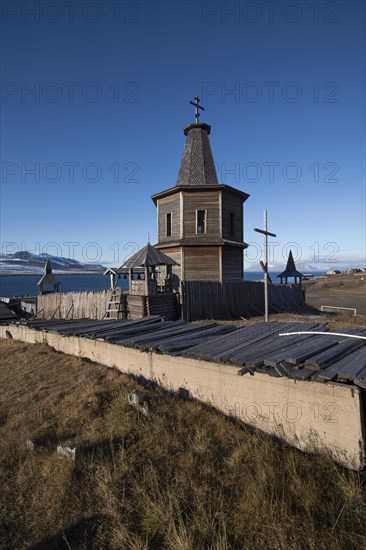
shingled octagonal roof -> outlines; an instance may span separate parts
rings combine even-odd
[[[125,262],[124,266],[128,268],[143,267],[147,266],[170,265],[178,265],[177,262],[148,243],[147,245],[132,256]]]
[[[192,124],[185,128],[184,132],[187,137],[184,149],[180,168],[176,185],[179,186],[183,185],[192,186],[206,184],[218,184],[217,175],[208,135],[209,135],[211,128],[208,124]]]

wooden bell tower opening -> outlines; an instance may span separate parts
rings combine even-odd
[[[173,291],[171,282],[172,278],[172,267],[177,265],[176,261],[160,251],[148,243],[145,247],[132,256],[124,265],[129,271],[129,293],[132,295],[142,295],[146,296],[159,293],[168,293]],[[140,270],[143,269],[143,275],[136,280],[133,276],[136,269]]]

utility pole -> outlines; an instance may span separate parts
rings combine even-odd
[[[268,313],[268,281],[269,277],[268,270],[268,236],[276,237],[276,235],[267,231],[267,210],[264,210],[264,230],[259,229],[254,227],[254,231],[264,234],[264,265],[261,261],[261,266],[264,272],[264,291],[265,313],[265,322],[269,322]]]

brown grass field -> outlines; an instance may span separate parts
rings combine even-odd
[[[309,456],[274,442],[267,436],[252,431],[197,401],[185,401],[154,387],[144,388],[150,404],[150,414],[146,417],[128,404],[127,397],[132,388],[143,388],[132,378],[91,362],[61,354],[42,344],[31,345],[8,340],[1,341],[0,390],[0,549],[7,549],[167,549],[171,550],[278,549],[366,549],[366,487],[360,475],[343,469],[324,456]],[[64,458],[56,453],[56,445],[76,446],[76,460]],[[34,440],[34,450],[26,446],[27,439]]]
[[[352,308],[357,309],[357,315],[366,316],[366,274],[360,273],[355,274],[342,274],[323,277],[303,282],[303,287],[306,291],[306,302],[315,308],[319,308],[323,305]]]

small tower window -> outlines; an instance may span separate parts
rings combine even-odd
[[[166,216],[166,236],[171,236],[172,234],[172,213],[167,213]]]
[[[196,232],[197,234],[201,234],[206,233],[206,219],[207,211],[205,210],[197,210],[196,213]]]
[[[229,226],[230,231],[230,235],[233,236],[235,232],[234,228],[235,220],[234,213],[230,213]]]

